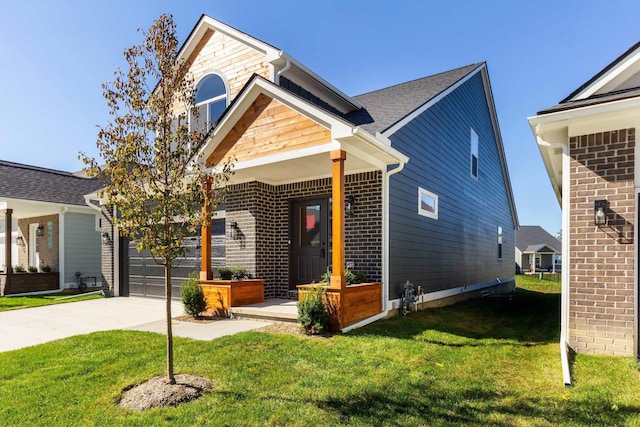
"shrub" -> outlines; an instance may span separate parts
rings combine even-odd
[[[199,281],[197,273],[193,273],[189,275],[189,279],[181,285],[181,296],[185,309],[186,313],[195,317],[197,316],[206,309],[206,301],[202,290],[199,285]]]
[[[41,266],[41,271],[44,272],[51,272],[52,270],[52,268],[48,265],[45,265]]]
[[[298,319],[305,333],[310,335],[315,334],[322,334],[328,329],[328,314],[325,305],[325,289],[320,286],[313,286],[309,288],[308,292],[304,293],[301,299],[298,303]]]
[[[35,273],[39,270],[38,269],[36,266],[31,266],[30,264],[27,269],[29,273]]]
[[[20,272],[18,273],[25,272],[25,268],[21,265],[16,265],[14,268],[14,272]]]
[[[219,278],[223,280],[240,280],[250,277],[246,269],[242,267],[219,267],[218,272]]]
[[[362,270],[352,271],[348,268],[345,268],[345,276],[347,285],[357,284],[366,282],[366,272]],[[331,272],[331,268],[328,267],[326,273],[322,275],[321,280],[322,283],[330,283]]]

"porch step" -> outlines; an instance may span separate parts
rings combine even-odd
[[[275,322],[297,323],[297,301],[282,299],[271,299],[261,303],[238,307],[232,307],[231,310],[233,317],[243,319],[259,320]]]

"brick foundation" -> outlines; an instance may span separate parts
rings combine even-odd
[[[634,168],[635,129],[631,128],[574,137],[570,137],[570,195],[569,210],[570,220],[569,345],[579,353],[617,355],[631,355],[635,354],[634,331],[635,303],[634,298],[634,223],[635,213]],[[609,201],[608,226],[599,227],[594,224],[594,200],[605,199]]]

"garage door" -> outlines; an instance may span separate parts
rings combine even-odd
[[[164,298],[165,294],[164,281],[164,267],[155,263],[149,251],[146,250],[139,252],[131,241],[127,239],[121,243],[121,253],[123,257],[121,265],[121,295],[128,296],[139,296]],[[176,260],[177,267],[172,269],[172,297],[180,300],[180,285],[187,280],[190,273],[199,273],[201,265],[200,250],[200,235],[185,238],[186,257]],[[212,248],[212,267],[225,266],[225,225],[224,220],[213,220],[211,240]]]

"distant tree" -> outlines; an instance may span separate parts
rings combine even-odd
[[[133,239],[139,250],[149,250],[155,262],[165,268],[165,283],[167,344],[167,375],[171,383],[175,384],[173,368],[173,341],[171,321],[171,270],[185,253],[182,239],[196,232],[197,228],[210,219],[206,213],[223,200],[227,182],[232,174],[232,166],[229,162],[212,174],[199,167],[202,163],[198,157],[207,139],[208,123],[201,129],[190,129],[187,118],[190,114],[196,117],[194,83],[186,64],[178,59],[178,41],[176,37],[176,27],[171,15],[164,14],[158,18],[144,35],[143,43],[124,50],[128,71],[116,70],[114,81],[108,81],[102,85],[111,117],[110,123],[99,130],[97,144],[101,161],[79,154],[89,174],[102,176],[106,183],[102,195],[110,205],[117,206],[118,215],[113,220],[120,233]]]
[[[556,237],[557,239],[561,241],[562,241],[562,229],[561,229],[557,232]]]

